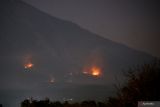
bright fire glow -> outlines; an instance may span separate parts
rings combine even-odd
[[[95,76],[93,77],[98,77],[102,75],[102,71],[100,67],[96,66],[92,66],[87,68],[83,71],[83,74],[88,75]]]
[[[33,66],[33,64],[32,63],[28,63],[23,66],[26,68],[26,69],[34,67]]]
[[[101,69],[97,67],[95,67],[95,66],[91,68],[91,75],[94,76],[100,76],[101,72]]]

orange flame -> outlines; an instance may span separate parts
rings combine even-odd
[[[91,75],[94,76],[100,76],[101,74],[101,69],[99,67],[93,66],[91,69]]]
[[[102,73],[101,68],[97,66],[92,66],[88,68],[86,68],[83,72],[83,74],[90,75],[95,77],[99,77]]]
[[[32,63],[28,63],[23,66],[26,68],[26,69],[34,67],[33,66],[33,64]]]

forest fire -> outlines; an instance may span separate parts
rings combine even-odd
[[[101,72],[101,69],[98,67],[95,66],[91,68],[91,75],[94,76],[100,76]]]
[[[94,66],[90,67],[83,72],[83,74],[90,75],[95,77],[99,77],[102,73],[101,68],[97,66]]]
[[[24,65],[25,69],[28,69],[33,67],[33,64],[30,62]]]
[[[52,84],[55,82],[54,78],[51,78],[49,82]]]

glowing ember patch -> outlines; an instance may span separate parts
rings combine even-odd
[[[54,79],[52,79],[51,78],[50,83],[54,83]]]
[[[91,75],[94,76],[100,76],[101,72],[101,69],[97,67],[93,67],[92,69],[91,67]]]
[[[83,74],[88,74],[88,72],[84,71]]]
[[[55,79],[53,78],[52,79],[51,77],[50,82],[52,85],[55,81]]]
[[[29,64],[25,64],[24,66],[26,69],[34,67],[33,66],[33,64],[31,63],[27,63]]]

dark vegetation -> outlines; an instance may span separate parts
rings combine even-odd
[[[31,101],[29,100],[25,100],[21,103],[21,107],[106,107],[105,103],[101,102],[96,103],[95,101],[84,101],[80,103],[70,103],[67,101],[63,102],[65,103],[58,102],[60,101],[52,102],[48,100],[50,99],[46,99],[46,100],[37,101],[35,100]]]
[[[122,86],[117,86],[117,95],[114,97],[109,97],[106,101],[106,102],[85,101],[84,101],[80,103],[70,103],[66,101],[67,102],[53,102],[48,99],[43,100],[39,101],[35,100],[25,100],[21,103],[21,107],[137,107],[137,102],[140,101],[156,101],[160,100],[160,89],[159,85],[160,79],[160,60],[157,60],[149,64],[145,64],[134,69],[132,69],[128,70],[125,74],[127,78],[126,84]]]

